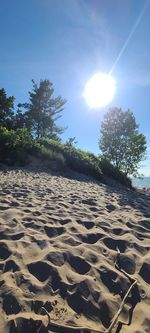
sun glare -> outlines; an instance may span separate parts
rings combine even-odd
[[[90,108],[99,108],[103,107],[107,105],[113,100],[115,92],[116,86],[115,81],[110,75],[103,73],[97,73],[86,83],[83,95]]]

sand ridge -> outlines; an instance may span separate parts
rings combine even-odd
[[[150,243],[149,239],[150,231],[150,195],[131,191],[115,183],[110,186],[98,183],[82,176],[76,176],[72,179],[57,175],[51,175],[45,172],[34,172],[27,170],[0,171],[0,268],[1,272],[0,281],[0,322],[1,332],[14,333],[27,332],[48,332],[44,325],[47,321],[47,316],[41,313],[41,307],[45,308],[53,321],[67,325],[85,326],[90,328],[102,330],[108,328],[114,315],[118,310],[122,300],[130,285],[129,279],[114,266],[119,248],[118,266],[139,281],[137,286],[130,295],[119,319],[125,324],[120,324],[114,328],[113,332],[123,332],[141,333],[150,331],[150,322],[148,314],[150,313]],[[44,324],[40,327],[42,319]]]

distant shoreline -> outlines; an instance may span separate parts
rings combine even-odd
[[[132,178],[132,183],[134,187],[141,189],[146,188],[146,189],[150,189],[150,177],[145,177],[142,179],[136,178]]]

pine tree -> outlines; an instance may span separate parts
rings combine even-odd
[[[61,117],[62,110],[63,112],[63,107],[67,100],[61,98],[61,96],[54,98],[53,95],[54,92],[53,85],[49,80],[41,80],[39,86],[32,79],[33,86],[33,90],[29,92],[30,103],[20,104],[19,103],[19,107],[22,106],[26,109],[26,126],[32,133],[34,137],[39,138],[45,136],[47,136],[51,138],[56,137],[60,134],[63,133],[64,129],[56,125],[56,121]]]
[[[13,124],[14,110],[13,112],[14,102],[14,98],[13,96],[7,97],[7,95],[4,88],[0,89],[0,125],[9,129],[12,128]]]

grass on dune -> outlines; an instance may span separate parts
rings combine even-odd
[[[0,127],[0,162],[10,165],[20,165],[24,166],[28,164],[31,156],[35,156],[44,163],[45,162],[50,169],[52,162],[55,162],[56,168],[63,171],[68,168],[77,172],[85,174],[91,176],[100,181],[103,181],[104,176],[111,177],[121,183],[127,186],[131,186],[131,181],[121,172],[115,168],[112,164],[102,157],[97,157],[92,153],[88,152],[67,144],[64,144],[58,141],[52,140],[46,137],[42,138],[38,140],[33,139],[31,135],[27,129],[9,130],[3,127]]]

